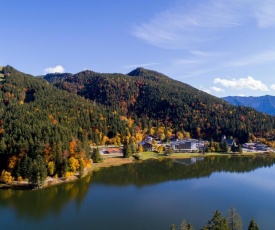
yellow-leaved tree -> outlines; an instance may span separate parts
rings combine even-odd
[[[12,183],[13,179],[10,172],[3,170],[1,174],[0,180],[5,183],[10,184]]]
[[[79,167],[79,163],[78,159],[74,158],[75,157],[70,157],[68,160],[68,165],[69,171],[74,172],[76,172]]]

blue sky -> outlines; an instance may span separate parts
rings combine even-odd
[[[111,73],[127,73],[139,66],[158,71],[172,78],[186,83],[219,97],[231,95],[257,96],[269,94],[275,96],[275,0],[175,0],[82,0],[76,1],[68,0],[64,1],[58,0],[2,0],[1,14],[0,47],[0,65],[11,65],[24,72],[36,75],[40,75],[50,72],[68,72],[75,73],[88,69],[98,72]]]

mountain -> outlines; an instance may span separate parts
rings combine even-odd
[[[10,66],[0,67],[0,168],[1,172],[0,181],[11,184],[13,178],[22,179],[27,179],[35,185],[42,185],[47,176],[63,176],[68,177],[77,172],[81,175],[85,167],[89,167],[91,158],[90,145],[129,144],[133,147],[147,134],[153,134],[164,140],[168,140],[173,134],[181,138],[190,136],[196,138],[213,139],[219,142],[222,135],[233,136],[241,143],[253,138],[253,135],[264,137],[274,136],[275,117],[258,112],[252,108],[232,106],[223,100],[196,89],[186,84],[172,79],[160,73],[142,68],[138,68],[127,74],[107,74],[90,71],[85,71],[75,74],[52,74],[41,77],[35,77],[21,72]]]
[[[175,132],[179,131],[183,133],[189,132],[192,137],[219,140],[222,134],[235,137],[240,141],[244,142],[248,140],[251,134],[260,135],[264,133],[272,131],[274,124],[274,117],[269,116],[247,107],[237,107],[230,105],[223,100],[208,94],[184,83],[172,79],[160,73],[142,68],[138,68],[127,74],[108,74],[98,73],[91,71],[84,71],[61,79],[53,84],[59,88],[69,91],[103,105],[108,106],[124,116],[132,118],[137,126],[142,130],[149,129],[152,127],[165,127],[166,133],[171,127]]]
[[[51,73],[44,76],[41,76],[41,77],[50,82],[53,83],[57,82],[63,79],[64,78],[66,78],[72,76],[72,74],[70,73]]]
[[[119,132],[121,138],[127,135],[127,129],[126,122],[120,119],[119,115],[107,110],[104,106],[96,104],[84,98],[57,88],[50,84],[46,80],[22,73],[10,66],[0,68],[0,169],[6,169],[2,173],[0,180],[5,181],[12,176],[27,178],[35,184],[39,184],[48,175],[67,175],[90,165],[90,144],[100,144],[103,137],[108,136],[114,139]]]
[[[233,105],[240,106],[248,106],[253,108],[261,112],[275,116],[275,96],[265,95],[267,96],[251,97],[253,96],[246,97],[236,96],[232,96],[221,98],[224,100]]]

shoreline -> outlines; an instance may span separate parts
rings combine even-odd
[[[104,157],[104,161],[100,163],[92,163],[91,168],[84,170],[84,174],[81,178],[76,174],[68,178],[57,178],[47,177],[43,186],[38,188],[33,188],[33,186],[26,181],[15,181],[11,184],[0,184],[0,189],[25,190],[38,190],[64,183],[75,181],[84,177],[90,174],[94,171],[97,171],[103,168],[111,167],[116,166],[120,166],[125,164],[129,164],[137,162],[133,157],[129,158],[124,158],[120,156],[114,157]],[[218,156],[237,157],[275,157],[275,153],[264,152],[260,152],[250,153],[252,152],[234,154],[222,153],[207,153],[203,154],[199,153],[174,153],[168,156],[166,155],[156,154],[152,152],[148,152],[141,155],[141,159],[139,161],[144,161],[150,159],[161,159],[165,158],[172,159],[180,159],[196,157]]]
[[[105,158],[103,162],[99,163],[92,163],[90,169],[85,169],[84,172],[83,176],[81,178],[76,174],[67,178],[62,177],[60,178],[47,177],[45,181],[43,186],[41,187],[34,188],[31,184],[28,183],[28,181],[13,181],[12,184],[0,184],[0,190],[2,189],[23,190],[38,190],[64,183],[75,181],[79,179],[83,178],[90,174],[94,171],[97,171],[103,168],[115,166],[120,166],[120,165],[133,163],[136,161],[135,160],[131,158],[113,157],[111,158]]]

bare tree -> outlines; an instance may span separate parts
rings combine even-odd
[[[189,223],[187,224],[186,220],[184,219],[183,218],[180,228],[180,230],[194,230],[193,226]]]
[[[227,220],[230,230],[242,230],[242,221],[240,215],[237,213],[235,208],[233,207],[229,209],[227,213]]]

